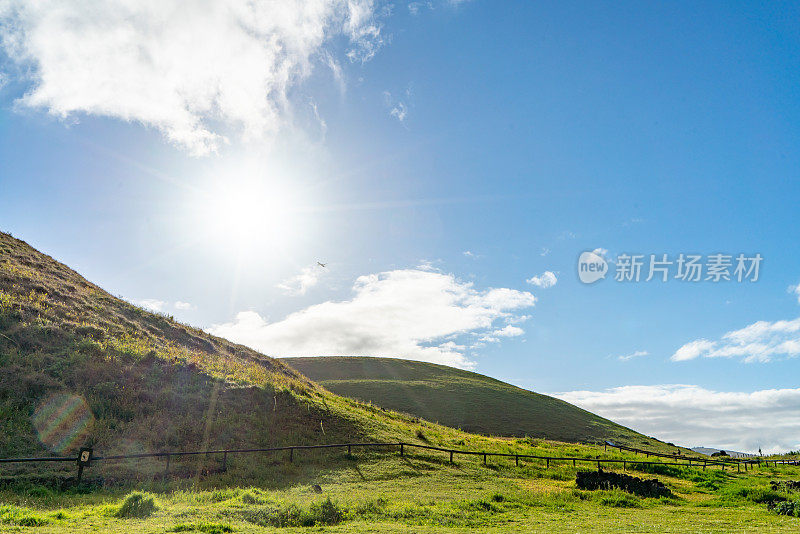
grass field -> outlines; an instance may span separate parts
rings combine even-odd
[[[389,409],[407,413],[465,431],[490,435],[517,436],[531,436],[563,441],[588,441],[599,442],[610,440],[639,448],[662,449],[664,444],[613,422],[558,399],[526,390],[480,374],[430,363],[390,358],[350,357],[315,357],[311,358],[285,358],[281,360],[334,393],[362,400]]]
[[[446,455],[429,453],[399,455],[370,453],[351,456],[339,454],[299,458],[291,465],[280,459],[263,460],[269,475],[259,474],[260,482],[248,481],[234,464],[231,474],[177,480],[140,482],[137,486],[146,490],[142,499],[125,506],[131,491],[130,487],[107,488],[82,494],[56,492],[36,485],[22,485],[0,492],[0,529],[4,532],[242,532],[286,531],[365,532],[541,532],[797,532],[800,518],[783,516],[767,510],[766,499],[800,499],[800,494],[772,490],[769,482],[800,477],[800,468],[761,468],[747,474],[684,468],[665,468],[657,477],[673,491],[675,498],[646,499],[618,491],[581,491],[574,486],[576,470],[568,463],[546,468],[543,462],[530,461],[516,468],[513,461],[491,461],[484,467],[478,458],[448,464]],[[496,440],[494,449],[592,456],[603,453],[602,448],[526,440]],[[633,470],[628,473],[649,478],[655,475]],[[320,485],[322,493],[314,491],[313,484]],[[152,499],[152,511],[146,504]]]

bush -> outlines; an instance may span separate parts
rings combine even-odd
[[[768,509],[769,509],[775,512],[780,515],[792,516],[796,517],[800,516],[800,501],[784,501],[780,502],[767,502]]]
[[[124,500],[115,514],[116,517],[123,518],[141,518],[148,517],[154,513],[156,509],[155,503],[153,497],[140,492],[131,492]]]
[[[260,526],[287,527],[308,527],[318,525],[334,525],[340,523],[345,519],[346,510],[329,499],[319,504],[314,504],[306,511],[293,504],[279,507],[267,506],[254,510],[246,510],[239,514],[245,520]]]
[[[220,534],[229,533],[234,531],[230,525],[218,523],[200,523],[196,524],[178,524],[169,531],[174,532],[186,532],[197,531],[209,534]]]

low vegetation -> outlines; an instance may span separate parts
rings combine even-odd
[[[480,458],[466,458],[450,465],[446,455],[433,452],[408,453],[404,455],[381,453],[334,454],[325,459],[306,457],[274,465],[274,477],[248,485],[238,485],[223,474],[190,479],[174,479],[165,482],[157,478],[135,483],[146,491],[130,493],[129,486],[107,486],[86,492],[34,491],[32,487],[8,485],[0,493],[0,527],[44,533],[123,532],[289,532],[312,527],[329,532],[407,532],[449,531],[514,532],[574,531],[611,532],[795,532],[800,524],[795,516],[800,495],[784,485],[773,491],[771,483],[795,479],[797,467],[762,468],[740,473],[691,467],[656,477],[673,495],[658,497],[643,497],[617,489],[581,490],[575,482],[578,469],[568,462],[525,461],[518,466],[507,459],[491,461],[485,467]],[[543,441],[534,447],[547,447],[553,454],[597,456],[603,448]],[[636,477],[650,476],[635,469],[626,473]],[[126,506],[133,511],[144,508],[145,512],[121,513]],[[508,442],[525,448],[527,443]]]

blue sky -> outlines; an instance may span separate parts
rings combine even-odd
[[[768,430],[771,414],[800,412],[796,383],[799,303],[790,286],[800,283],[797,207],[800,192],[800,9],[793,3],[631,3],[438,1],[411,3],[317,0],[313,14],[258,6],[248,34],[235,14],[185,13],[120,0],[114,12],[69,1],[61,11],[0,2],[4,48],[0,70],[0,227],[62,261],[111,292],[274,354],[365,353],[454,363],[541,392],[551,392],[658,437],[691,445],[774,449],[800,446],[797,425]],[[603,248],[607,254],[760,254],[764,258],[758,282],[616,282],[580,283],[575,267],[580,252]],[[718,349],[731,345],[722,336],[764,321],[739,335],[738,351],[673,362],[675,351],[696,340],[707,340]],[[544,289],[526,281],[549,270],[558,282]],[[102,28],[124,28],[124,44],[112,39]]]

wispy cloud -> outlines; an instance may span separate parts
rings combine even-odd
[[[409,85],[405,91],[404,94],[403,100],[394,96],[391,92],[385,90],[383,94],[384,100],[384,104],[389,111],[389,115],[397,119],[401,123],[405,123],[409,111],[407,102],[411,100],[413,93],[412,87]]]
[[[719,340],[713,341],[706,339],[700,339],[687,343],[679,348],[670,358],[674,361],[685,361],[700,357],[709,358],[740,358],[745,362],[767,362],[783,357],[795,357],[800,355],[800,318],[792,320],[781,320],[772,322],[764,321],[759,321],[741,329],[725,333]]]
[[[241,311],[232,322],[211,326],[209,332],[250,346],[267,354],[284,356],[345,355],[392,356],[447,364],[469,369],[474,365],[465,352],[467,347],[456,338],[469,334],[514,336],[522,331],[517,327],[496,328],[495,322],[511,323],[521,319],[519,312],[534,306],[536,298],[530,293],[507,288],[475,289],[472,283],[461,281],[452,275],[433,270],[405,269],[358,277],[353,287],[354,296],[351,300],[324,302],[291,314],[281,321],[270,323],[255,311]]]
[[[294,295],[305,295],[308,290],[317,285],[321,274],[320,269],[315,267],[305,267],[296,275],[289,278],[281,283],[277,286],[287,294]]]
[[[762,448],[765,453],[800,449],[800,389],[773,389],[750,392],[722,392],[710,390],[694,385],[654,385],[650,386],[627,386],[598,391],[577,391],[554,394],[558,397],[648,435],[686,446],[707,446],[751,452]]]
[[[171,304],[169,302],[158,299],[149,298],[145,299],[133,300],[133,303],[150,311],[162,313],[170,309],[178,310],[181,311],[194,310],[195,306],[189,302],[181,301],[176,301]]]
[[[532,277],[526,280],[529,284],[542,288],[548,288],[554,286],[557,282],[557,278],[555,274],[551,271],[544,271],[541,275]]]
[[[316,58],[325,57],[329,41],[342,35],[351,43],[345,55],[352,61],[367,61],[382,44],[381,30],[372,0],[309,0],[301,2],[253,2],[249,0],[206,2],[116,0],[90,3],[80,0],[6,0],[0,3],[0,41],[9,57],[28,73],[33,85],[18,104],[48,110],[51,114],[63,118],[83,113],[116,118],[157,128],[168,140],[198,155],[207,154],[228,142],[227,133],[232,131],[245,140],[270,138],[290,120],[290,89],[309,76]],[[328,66],[339,65],[327,59]]]
[[[649,351],[636,351],[629,354],[616,356],[619,361],[628,361],[632,359],[649,355]]]
[[[795,285],[791,285],[788,287],[788,291],[796,296],[797,298],[798,303],[800,304],[800,283]]]
[[[135,300],[134,303],[150,311],[157,312],[162,312],[167,303],[164,301],[156,299],[142,299],[140,300]]]

